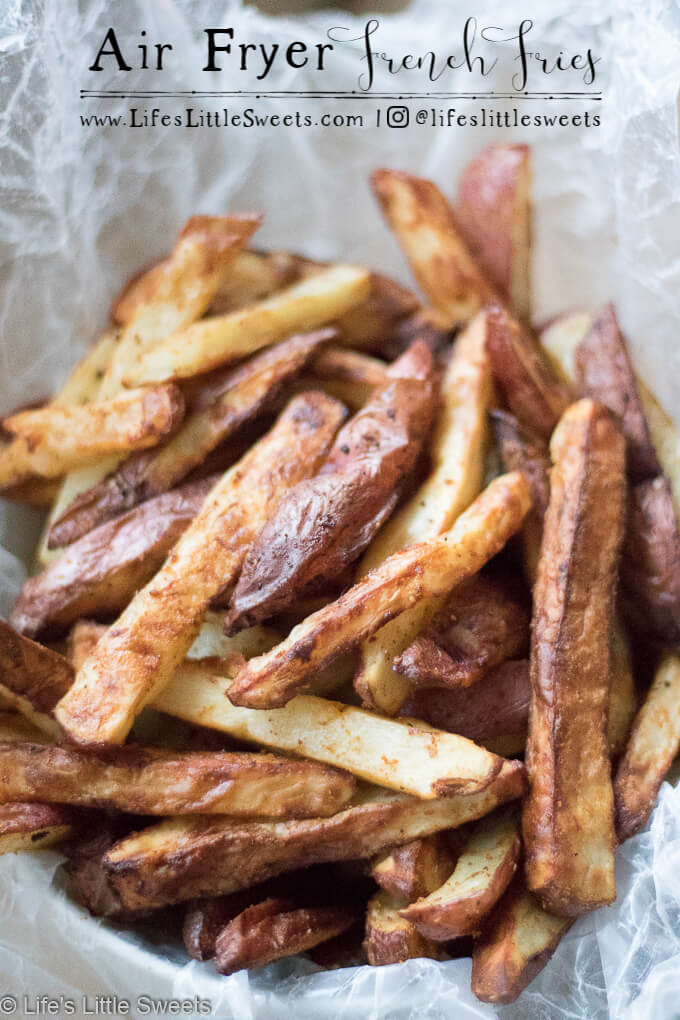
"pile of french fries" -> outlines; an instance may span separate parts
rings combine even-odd
[[[371,185],[423,296],[363,268],[247,247],[260,221],[255,215],[191,218],[167,258],[131,279],[112,304],[110,326],[50,403],[6,417],[0,459],[2,494],[47,510],[37,572],[26,583],[8,624],[0,622],[0,852],[61,846],[73,895],[95,915],[133,926],[142,916],[170,926],[183,903],[186,952],[226,974],[304,952],[323,967],[394,964],[416,957],[472,957],[472,989],[488,1003],[513,1002],[547,962],[575,917],[615,900],[614,859],[617,844],[643,829],[680,744],[680,438],[659,405],[636,376],[613,309],[556,318],[537,331],[530,322],[531,205],[529,149],[521,145],[490,146],[465,170],[453,208],[434,183],[392,170],[377,170]]]

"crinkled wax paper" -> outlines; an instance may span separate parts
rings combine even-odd
[[[86,70],[107,27],[115,24],[121,44],[137,45],[142,27],[150,40],[170,41],[175,48],[162,79],[129,71],[127,88],[203,89],[201,28],[235,25],[241,38],[320,40],[332,24],[361,28],[366,18],[324,10],[294,21],[273,19],[239,3],[180,0],[4,0],[1,11],[0,240],[3,250],[0,316],[0,413],[51,392],[104,320],[108,302],[129,273],[167,250],[182,223],[191,213],[257,209],[267,215],[257,243],[358,260],[408,279],[405,266],[368,190],[367,173],[380,163],[434,177],[449,194],[463,164],[491,138],[516,137],[533,145],[536,201],[535,317],[611,298],[616,302],[640,372],[676,419],[680,379],[680,249],[680,179],[676,125],[680,9],[674,0],[614,4],[597,0],[474,4],[480,24],[516,26],[524,16],[536,19],[531,42],[547,51],[591,45],[602,58],[597,79],[604,91],[601,128],[497,131],[411,127],[407,129],[101,130],[81,127],[80,112],[122,112],[129,101],[81,103],[79,88],[112,85]],[[208,964],[189,963],[180,946],[163,946],[151,935],[133,936],[88,918],[62,892],[57,853],[0,859],[0,992],[137,996],[204,996],[219,1017],[401,1018],[502,1017],[657,1020],[680,1016],[680,791],[665,784],[648,830],[622,847],[617,864],[618,903],[578,922],[519,1004],[497,1010],[476,1002],[469,990],[470,962],[415,960],[401,966],[320,973],[309,962],[286,962],[256,974],[219,978]],[[412,53],[457,47],[469,3],[415,0],[403,13],[381,16],[381,44]],[[0,612],[6,613],[19,587],[40,520],[25,509],[3,507],[0,519]],[[337,54],[322,88],[348,88],[357,78],[357,54]],[[320,88],[318,77],[291,69],[271,72],[270,89]],[[214,88],[253,87],[215,75]],[[341,106],[319,101],[315,113]],[[363,99],[363,113],[377,104]]]

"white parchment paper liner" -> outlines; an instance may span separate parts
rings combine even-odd
[[[170,41],[175,48],[162,79],[130,71],[125,87],[203,88],[201,28],[235,25],[240,39],[321,41],[331,24],[361,27],[365,19],[329,10],[299,19],[273,19],[240,4],[193,0],[46,1],[40,5],[10,0],[0,10],[0,185],[1,189],[0,413],[51,392],[103,322],[110,298],[130,272],[167,250],[181,223],[194,212],[258,209],[267,215],[257,243],[303,250],[315,256],[352,258],[408,279],[400,254],[380,219],[367,185],[368,172],[381,163],[433,177],[450,194],[460,168],[484,143],[504,136],[533,145],[536,207],[535,318],[613,298],[632,345],[638,369],[676,419],[680,382],[680,210],[680,166],[676,128],[680,10],[672,0],[639,4],[597,0],[508,3],[475,10],[480,23],[516,26],[521,18],[534,17],[533,43],[547,51],[592,46],[601,57],[597,81],[604,91],[599,129],[451,130],[412,126],[408,129],[106,130],[81,127],[80,112],[124,113],[130,101],[80,102],[78,88],[113,84],[86,71],[108,25],[115,25],[121,43],[135,46],[144,27],[150,41]],[[62,892],[56,854],[0,858],[0,992],[72,996],[116,994],[134,1002],[137,996],[209,998],[218,1017],[430,1018],[465,1017],[658,1019],[680,1016],[680,792],[665,783],[649,830],[627,843],[617,855],[618,903],[578,922],[561,943],[552,961],[516,1005],[496,1010],[476,1002],[469,989],[469,962],[416,960],[397,967],[318,973],[309,962],[286,962],[257,974],[219,978],[208,964],[187,963],[181,947],[119,932],[84,915]],[[456,49],[469,4],[415,0],[404,14],[381,16],[380,42],[388,49],[415,52]],[[6,614],[21,584],[40,521],[36,514],[0,503],[0,612]],[[347,52],[323,78],[291,69],[269,76],[268,88],[348,88],[357,77],[357,55]],[[213,75],[211,88],[250,87],[248,82]],[[369,113],[378,103],[365,99],[352,112]],[[338,108],[319,101],[314,114]],[[228,102],[233,111],[255,104]],[[282,109],[257,103],[260,113]]]

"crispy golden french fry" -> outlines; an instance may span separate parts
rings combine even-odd
[[[600,402],[610,409],[616,416],[627,442],[627,466],[632,475],[646,478],[656,476],[661,470],[651,438],[627,346],[621,333],[614,308],[610,303],[600,311],[574,352],[575,379],[579,392]]]
[[[472,992],[482,1001],[496,1004],[513,1003],[550,960],[561,938],[573,922],[571,918],[558,917],[544,911],[536,898],[525,888],[522,876],[518,875],[487,921],[481,937],[476,941],[472,958]]]
[[[423,957],[438,959],[444,958],[441,947],[421,934],[402,914],[402,907],[406,905],[406,900],[381,888],[368,902],[366,917],[364,947],[368,962],[372,966],[383,966]]]
[[[227,315],[207,318],[175,333],[170,338],[143,352],[138,360],[129,366],[125,379],[128,386],[151,380],[155,382],[187,377],[211,370],[244,357],[285,338],[295,332],[315,329],[336,319],[344,312],[366,298],[370,290],[370,276],[364,269],[339,264],[320,272],[262,301]]]
[[[77,406],[49,405],[39,409],[20,412],[4,420],[3,427],[12,434],[11,441],[0,449],[0,485],[17,484],[34,475],[49,478],[59,477],[78,467],[96,462],[99,458],[115,452],[147,449],[156,444],[179,425],[184,413],[184,402],[180,389],[171,384],[127,391],[110,400]]]
[[[518,473],[497,478],[444,535],[439,538],[416,544],[390,557],[336,601],[323,608],[293,629],[287,640],[265,655],[252,660],[241,671],[228,694],[234,704],[260,708],[282,706],[309,682],[309,678],[344,651],[373,634],[386,622],[425,599],[435,599],[448,593],[459,583],[476,572],[503,547],[507,540],[519,527],[529,505],[528,487],[523,477]]]
[[[57,719],[76,743],[122,743],[139,711],[164,687],[194,641],[212,598],[232,584],[252,539],[290,485],[314,472],[325,455],[344,414],[343,406],[322,394],[312,392],[291,401],[270,432],[219,480],[157,575],[141,589],[77,675],[76,682],[54,711]]]
[[[286,382],[296,375],[318,347],[336,335],[332,330],[320,330],[310,334],[297,335],[256,356],[244,365],[209,378],[203,382],[196,397],[189,399],[189,410],[180,428],[165,442],[151,450],[145,450],[126,459],[112,474],[78,496],[53,524],[50,531],[50,547],[69,545],[98,525],[171,488],[181,481],[217,447],[232,437],[236,431],[272,404]]]
[[[224,217],[195,216],[187,222],[170,256],[162,263],[149,286],[137,301],[133,315],[122,332],[99,388],[97,399],[102,400],[115,396],[120,390],[124,377],[137,352],[142,358],[149,347],[202,316],[213,301],[225,268],[250,237],[261,221],[256,216]],[[112,456],[101,459],[97,464],[71,472],[66,477],[46,529],[48,535],[51,525],[72,502],[78,494],[90,488],[116,468],[121,458]],[[46,564],[56,557],[48,551],[46,536],[37,551],[39,563]]]
[[[680,657],[673,652],[666,652],[657,668],[652,685],[634,721],[625,752],[618,765],[614,786],[618,838],[622,842],[634,835],[644,827],[653,809],[658,791],[665,776],[680,748]]]
[[[531,322],[531,253],[532,231],[530,148],[524,144],[501,144],[488,145],[465,169],[460,181],[455,212],[462,233],[473,255],[491,282],[510,304],[519,318],[526,322]]]
[[[230,974],[242,969],[264,966],[276,960],[301,953],[347,930],[359,917],[359,910],[350,906],[298,906],[295,901],[273,897],[249,907],[228,923],[215,940],[215,962],[217,971],[222,974]]]
[[[518,324],[503,307],[496,305],[487,312],[487,344],[495,381],[511,410],[522,423],[538,435],[548,439],[561,415],[567,408],[570,398],[568,388],[554,373],[537,340]]]
[[[400,896],[408,903],[428,895],[443,884],[452,874],[456,861],[456,856],[451,845],[452,840],[446,838],[446,834],[436,833],[430,836],[419,839],[390,850],[376,858],[372,863],[370,871],[371,877],[384,889],[395,896]]]
[[[194,814],[226,814],[234,816],[309,817],[331,814],[345,806],[356,790],[356,782],[350,774],[318,763],[255,753],[201,752],[175,752],[140,746],[130,746],[100,753],[31,743],[0,743],[0,799],[6,802],[43,801],[86,807],[103,807],[143,815]]]
[[[85,355],[74,367],[65,383],[52,400],[51,404],[76,406],[86,404],[96,399],[100,388],[103,377],[115,351],[119,338],[119,332],[113,329],[105,331],[95,342]]]
[[[485,454],[488,441],[487,411],[493,397],[490,366],[485,350],[487,321],[481,313],[473,321],[457,341],[441,387],[441,409],[430,446],[431,473],[416,492],[380,531],[369,547],[359,567],[359,578],[383,562],[387,557],[413,543],[436,537],[448,529],[478,494],[483,484]],[[362,646],[360,666],[354,683],[366,706],[394,715],[409,695],[410,683],[393,669],[393,661],[411,642],[440,605],[427,600],[421,606],[407,611],[379,631]]]
[[[189,483],[146,502],[125,514],[94,529],[67,549],[41,573],[27,580],[12,612],[11,620],[17,630],[31,637],[46,631],[61,631],[81,617],[105,615],[122,611],[140,588],[150,580],[162,564],[169,551],[196,516],[218,477]]]
[[[413,924],[420,934],[436,941],[444,941],[477,932],[483,919],[505,891],[517,869],[521,848],[518,813],[505,810],[483,819],[475,825],[451,875],[444,884],[429,895],[407,906],[400,911],[401,916]]]
[[[586,399],[574,404],[562,418],[550,444],[553,461],[550,498],[534,596],[531,668],[532,697],[527,755],[531,784],[523,821],[528,886],[548,908],[559,914],[575,915],[615,900],[614,869],[614,809],[606,731],[610,676],[610,636],[614,618],[614,593],[622,535],[625,492],[625,442],[604,408]]]
[[[5,622],[0,619],[0,692],[7,703],[17,710],[41,731],[54,739],[59,735],[59,728],[51,716],[58,701],[69,689],[73,681],[73,670],[64,657],[19,634]],[[32,739],[24,735],[23,739]]]
[[[401,710],[405,716],[424,720],[435,727],[465,736],[501,755],[509,756],[523,753],[525,747],[530,698],[529,665],[527,660],[511,660],[489,671],[475,683],[473,688],[435,689],[422,688],[415,691]]]
[[[210,664],[186,663],[178,669],[169,685],[154,698],[153,705],[166,713],[219,730],[239,739],[294,753],[326,763],[338,763],[359,777],[379,785],[428,799],[455,793],[481,789],[493,780],[501,768],[502,759],[479,749],[471,742],[410,720],[387,719],[358,708],[311,695],[298,696],[283,708],[268,711],[235,707],[229,702],[230,682],[211,673]]]
[[[50,848],[73,835],[75,820],[72,811],[59,805],[31,803],[2,803],[0,807],[0,854],[23,852]]]
[[[323,861],[369,858],[386,847],[460,825],[486,814],[500,804],[522,795],[525,788],[524,769],[520,762],[505,762],[499,776],[482,793],[427,801],[370,790],[354,805],[326,819],[241,823],[205,818],[181,818],[168,820],[123,840],[111,849],[104,860],[110,883],[128,909],[145,909],[202,896],[230,892],[296,868]]]
[[[405,650],[393,665],[396,670],[409,678],[414,687],[467,687],[479,681],[487,671],[509,659],[524,655],[528,652],[530,615],[528,600],[511,575],[499,572],[476,575],[457,587],[428,627]]]
[[[450,205],[434,183],[402,172],[380,169],[373,173],[371,183],[384,215],[404,252],[418,283],[434,308],[445,317],[450,328],[467,321],[494,297],[493,291],[474,260],[463,238]]]

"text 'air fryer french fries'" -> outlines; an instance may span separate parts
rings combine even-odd
[[[0,708],[0,770],[0,853],[64,842],[70,891],[93,915],[131,926],[143,918],[162,931],[184,901],[186,951],[227,974],[306,951],[325,968],[467,955],[474,934],[472,989],[485,1002],[511,1002],[544,966],[576,914],[612,900],[614,844],[643,828],[679,745],[680,433],[635,375],[613,308],[552,320],[536,339],[530,324],[531,195],[528,147],[503,144],[486,148],[463,174],[455,211],[432,182],[387,169],[375,172],[373,189],[427,299],[364,267],[316,261],[294,253],[246,250],[259,216],[193,217],[168,257],[131,278],[111,306],[116,329],[103,334],[49,404],[10,417],[0,457],[2,496],[52,508],[37,560],[49,568],[26,583],[9,625],[0,623]],[[635,672],[645,651],[660,656],[656,676],[638,711]],[[525,579],[513,577],[517,550],[504,544],[522,528]],[[68,659],[29,639],[66,637]],[[515,874],[520,858],[519,813],[523,814],[526,874]],[[527,659],[529,602],[534,620],[531,664]],[[613,607],[616,573],[622,580],[618,616]],[[159,821],[140,831],[140,812]],[[498,449],[488,450],[490,416]],[[273,626],[243,624],[274,615]]]
[[[144,501],[168,490],[181,481],[219,445],[225,442],[243,425],[256,417],[276,398],[285,382],[296,375],[319,346],[336,335],[332,330],[321,330],[310,334],[298,335],[258,355],[238,368],[210,375],[200,383],[197,394],[191,396],[187,415],[179,430],[168,440],[154,449],[128,458],[108,477],[79,495],[51,526],[49,540],[51,548],[70,544],[93,528]]]
[[[529,506],[529,491],[523,477],[517,473],[496,478],[442,538],[415,544],[388,558],[339,599],[320,610],[294,629],[286,641],[266,655],[251,661],[239,674],[228,694],[233,703],[263,708],[283,705],[306,683],[313,672],[327,664],[342,652],[368,637],[395,616],[424,599],[445,595],[457,584],[477,571],[504,546],[509,537],[518,529]]]
[[[527,748],[530,789],[524,810],[523,826],[528,884],[547,908],[559,914],[575,915],[615,900],[613,797],[606,734],[607,707],[610,679],[610,646],[616,576],[622,535],[625,492],[625,443],[605,409],[587,399],[574,404],[563,416],[550,444],[553,461],[550,498],[535,588],[531,664],[532,697]]]
[[[384,215],[402,248],[417,281],[431,304],[445,319],[450,328],[464,323],[493,298],[493,291],[476,265],[459,229],[452,208],[438,188],[430,181],[404,173],[381,169],[373,173],[371,183]]]
[[[42,744],[0,742],[0,799],[7,801],[44,801],[86,807],[108,807],[131,813],[147,815],[194,814],[226,814],[237,816],[305,817],[331,814],[348,802],[357,784],[347,773],[311,762],[295,761],[271,755],[217,752],[174,753],[156,749],[131,746],[98,753],[87,753],[65,747],[52,747]]]
[[[490,366],[486,352],[486,319],[481,312],[457,340],[440,388],[441,405],[430,445],[431,472],[416,491],[382,528],[369,547],[359,567],[360,577],[392,555],[412,543],[434,538],[450,528],[457,518],[479,493],[483,485],[485,457],[488,439],[487,411],[491,403],[492,389]],[[360,664],[354,685],[367,706],[394,716],[408,696],[410,685],[393,667],[393,661],[417,635],[423,625],[439,606],[428,602],[404,613],[381,629],[362,647]]]
[[[440,942],[478,931],[482,920],[505,891],[517,868],[521,847],[518,815],[504,810],[476,823],[451,875],[441,887],[401,910],[401,916],[410,921],[423,936]]]
[[[499,293],[523,322],[531,322],[531,274],[530,265],[532,230],[530,148],[521,144],[493,144],[484,149],[465,169],[460,179],[455,213],[464,237],[473,255]]]
[[[335,320],[367,297],[370,291],[370,275],[364,270],[351,266],[338,265],[321,271],[265,300],[224,316],[209,317],[177,332],[148,351],[128,367],[125,379],[127,385],[136,385],[151,380],[156,383],[185,378],[231,363],[285,338],[295,332],[315,329]]]
[[[172,384],[127,391],[107,401],[74,406],[56,405],[21,412],[3,420],[3,428],[12,435],[10,442],[0,449],[0,486],[16,484],[34,475],[47,478],[59,477],[74,469],[94,462],[108,454],[150,448],[178,426],[184,414],[184,402],[180,390]]]
[[[370,791],[355,804],[328,818],[282,822],[233,822],[202,818],[171,819],[124,839],[111,849],[104,859],[110,882],[128,909],[148,909],[201,896],[234,891],[278,874],[319,862],[368,858],[386,848],[462,824],[482,816],[501,804],[521,796],[525,788],[524,769],[520,762],[505,762],[497,778],[480,793],[423,801],[398,794]]]
[[[500,1004],[514,1002],[523,990],[543,968],[552,956],[562,936],[573,922],[571,918],[559,917],[544,911],[535,896],[526,890],[522,877],[517,876],[485,924],[481,937],[476,941],[472,958],[472,990],[479,1000]]]
[[[341,405],[320,393],[311,393],[293,399],[270,432],[251,449],[211,490],[197,517],[191,523],[157,575],[135,597],[80,670],[73,687],[57,707],[54,714],[72,739],[82,743],[123,743],[136,715],[166,683],[194,640],[212,598],[232,584],[250,542],[288,487],[317,469],[345,413]]]
[[[667,652],[656,671],[652,685],[634,721],[625,752],[618,765],[614,787],[618,840],[623,841],[641,830],[649,818],[660,786],[680,748],[680,659],[676,653]]]

